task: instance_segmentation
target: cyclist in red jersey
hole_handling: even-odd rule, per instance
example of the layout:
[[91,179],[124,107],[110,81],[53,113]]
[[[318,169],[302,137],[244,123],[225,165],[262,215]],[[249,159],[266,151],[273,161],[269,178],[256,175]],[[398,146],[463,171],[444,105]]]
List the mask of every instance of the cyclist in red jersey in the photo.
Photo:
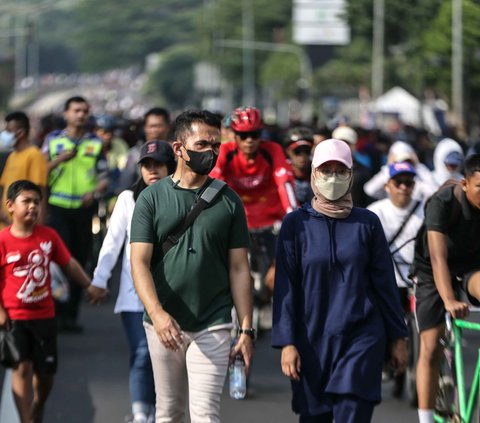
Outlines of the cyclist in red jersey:
[[261,131],[263,125],[260,111],[254,107],[236,108],[231,117],[230,128],[235,132],[235,140],[222,144],[216,166],[212,171],[210,176],[224,180],[241,198],[245,207],[249,229],[257,229],[272,226],[281,221],[286,213],[297,207],[294,189],[294,178],[292,168],[287,162],[281,146],[276,143],[260,139]]
[[254,294],[255,302],[253,324],[256,329],[268,329],[271,325],[269,314],[271,294],[273,290],[274,264],[277,235],[280,224],[286,214],[297,207],[294,188],[294,177],[292,169],[285,156],[282,148],[278,143],[260,139],[263,124],[260,111],[254,107],[236,108],[232,114],[229,124],[234,134],[234,141],[226,142],[221,145],[217,163],[210,176],[224,180],[240,197],[244,205],[251,239],[250,262],[254,284]]

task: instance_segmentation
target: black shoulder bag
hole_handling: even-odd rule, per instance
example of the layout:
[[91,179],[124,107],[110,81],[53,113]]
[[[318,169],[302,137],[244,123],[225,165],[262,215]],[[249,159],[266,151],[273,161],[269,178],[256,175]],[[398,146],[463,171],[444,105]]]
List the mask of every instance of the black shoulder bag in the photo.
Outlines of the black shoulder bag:
[[[391,247],[395,241],[402,232],[408,222],[418,208],[422,201],[417,200],[416,204],[412,208],[400,226],[397,231],[388,243],[389,247]],[[412,281],[405,279],[405,278],[399,268],[399,265],[395,259],[394,254],[397,252],[407,244],[415,239],[415,237],[404,242],[401,246],[397,248],[393,251],[391,251],[391,255],[394,266],[398,273],[402,279],[408,286],[412,285]]]
[[388,243],[389,246],[391,246],[402,232],[406,225],[421,203],[422,202],[418,200],[414,206],[404,220],[400,226],[397,231],[393,236]]
[[163,256],[174,246],[178,243],[180,238],[193,223],[200,213],[204,209],[213,202],[221,191],[226,185],[224,181],[217,179],[213,179],[201,195],[197,202],[192,207],[188,214],[175,230],[169,235],[162,245]]

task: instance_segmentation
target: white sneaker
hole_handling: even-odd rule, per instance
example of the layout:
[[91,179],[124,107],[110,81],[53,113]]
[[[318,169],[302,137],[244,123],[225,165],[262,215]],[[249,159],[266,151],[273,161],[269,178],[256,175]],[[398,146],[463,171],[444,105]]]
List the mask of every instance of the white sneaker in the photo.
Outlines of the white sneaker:
[[133,420],[132,423],[148,423],[147,416],[145,414],[141,413],[141,414],[136,415]]

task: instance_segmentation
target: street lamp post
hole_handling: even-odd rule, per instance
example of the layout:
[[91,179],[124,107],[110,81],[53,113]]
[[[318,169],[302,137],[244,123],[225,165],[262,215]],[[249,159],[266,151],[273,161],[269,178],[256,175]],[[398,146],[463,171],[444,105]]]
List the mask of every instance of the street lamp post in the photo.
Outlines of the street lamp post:
[[255,105],[256,98],[255,91],[256,90],[255,83],[255,50],[246,47],[255,40],[254,30],[253,0],[242,0],[242,13],[243,35],[242,39],[243,45],[242,49],[243,67],[243,85],[242,83],[243,90],[242,101],[244,106]]
[[[302,84],[304,87],[307,93],[313,85],[313,74],[312,65],[310,59],[303,49],[298,45],[282,43],[261,42],[255,41],[247,42],[244,40],[225,39],[221,40],[216,40],[214,44],[224,48],[234,48],[265,51],[274,51],[288,53],[295,55],[299,61]],[[303,103],[302,119],[306,122],[310,122],[312,117],[313,111],[311,97],[309,94]]]
[[374,0],[373,34],[372,63],[372,95],[374,100],[378,98],[383,93],[384,77],[384,36],[385,14],[385,0]]
[[453,110],[457,125],[460,132],[464,131],[463,89],[463,42],[462,38],[463,34],[462,9],[462,0],[452,0],[452,102]]

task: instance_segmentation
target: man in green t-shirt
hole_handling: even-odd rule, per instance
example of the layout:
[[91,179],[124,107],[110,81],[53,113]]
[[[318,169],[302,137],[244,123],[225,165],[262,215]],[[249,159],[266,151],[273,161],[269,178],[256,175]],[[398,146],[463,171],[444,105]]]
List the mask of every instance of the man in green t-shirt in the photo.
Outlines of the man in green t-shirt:
[[[220,399],[229,360],[238,354],[242,355],[248,372],[252,355],[252,289],[247,254],[249,242],[245,213],[240,199],[229,187],[224,187],[215,200],[202,212],[174,246],[163,256],[162,244],[172,232],[176,230],[211,181],[208,175],[215,164],[220,146],[220,120],[208,111],[188,111],[181,114],[175,122],[175,141],[171,144],[178,159],[175,173],[145,189],[137,200],[131,226],[131,266],[135,287],[146,311],[144,321],[155,380],[156,396],[156,419],[167,422],[184,421],[186,399],[189,398],[190,418],[192,423],[203,421],[219,422]],[[235,306],[242,331],[235,346],[230,348],[231,306]]]

